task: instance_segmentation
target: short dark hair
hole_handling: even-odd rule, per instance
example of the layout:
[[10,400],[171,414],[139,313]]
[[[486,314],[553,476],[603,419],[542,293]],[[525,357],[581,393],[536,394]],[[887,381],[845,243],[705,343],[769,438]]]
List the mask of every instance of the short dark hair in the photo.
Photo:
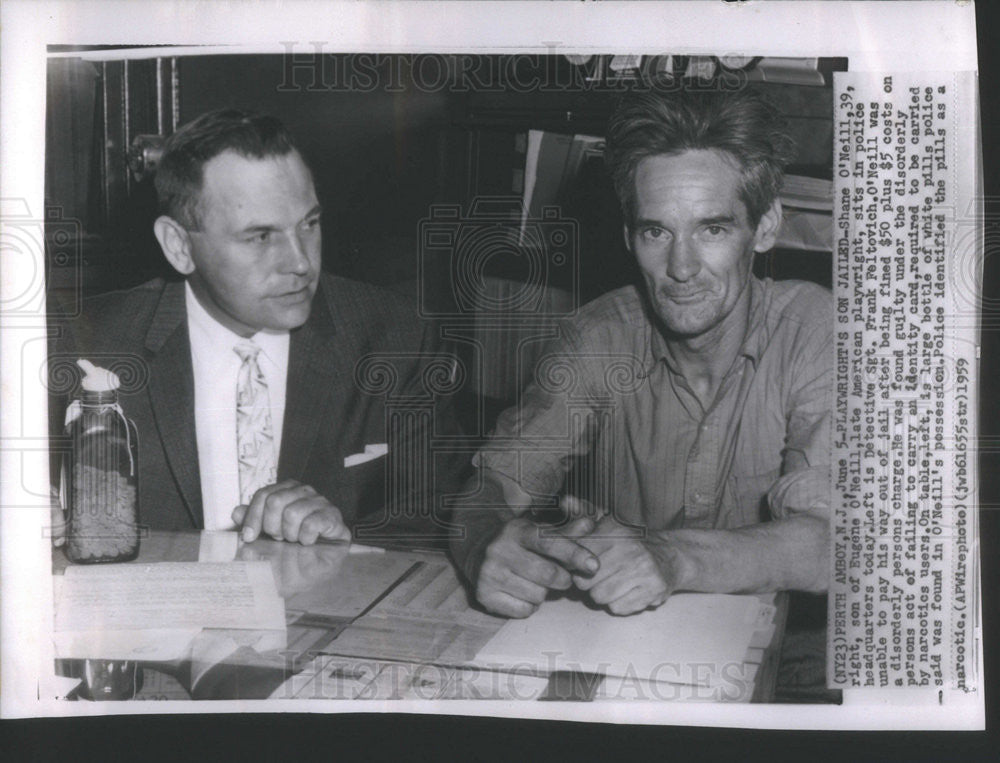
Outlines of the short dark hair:
[[223,109],[205,113],[177,129],[165,142],[163,154],[157,166],[154,181],[158,199],[160,213],[174,218],[187,229],[196,230],[200,225],[198,205],[203,183],[204,165],[223,152],[232,151],[246,158],[264,159],[268,157],[283,156],[298,150],[293,138],[280,120],[267,115],[233,109]]
[[639,163],[649,156],[678,154],[687,150],[716,150],[728,153],[736,162],[742,174],[739,195],[746,207],[751,225],[756,225],[779,193],[785,168],[795,156],[795,146],[780,112],[758,92],[744,88],[739,90],[700,91],[683,89],[666,92],[654,90],[631,93],[625,96],[609,122],[605,159],[627,223],[633,223],[635,212],[635,175]]

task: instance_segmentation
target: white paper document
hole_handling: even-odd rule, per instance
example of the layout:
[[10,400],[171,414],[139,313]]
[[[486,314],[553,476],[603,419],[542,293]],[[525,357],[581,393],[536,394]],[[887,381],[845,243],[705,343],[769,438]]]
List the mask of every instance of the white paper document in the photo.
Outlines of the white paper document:
[[644,680],[691,682],[710,681],[728,666],[743,665],[754,633],[758,628],[762,607],[770,608],[755,597],[708,594],[677,594],[657,609],[622,617],[589,607],[581,601],[565,598],[547,601],[527,619],[509,621],[476,656],[475,664],[529,667],[538,670],[568,670],[619,676],[634,676]]
[[[321,570],[327,570],[327,578],[313,578],[310,585],[299,591],[286,590],[288,609],[301,610],[310,614],[346,618],[355,618],[374,601],[414,563],[412,559],[376,553],[366,554],[352,553],[352,547],[344,546],[342,550],[323,546],[303,547],[286,543],[289,554],[299,553],[303,558],[312,549],[316,549],[317,556],[325,560]],[[286,586],[287,568],[282,570],[282,583]],[[315,580],[329,580],[328,585],[316,585]],[[339,557],[334,555],[333,551],[340,551]]]
[[73,566],[68,568],[56,588],[55,641],[58,656],[67,658],[142,659],[174,659],[182,656],[195,635],[205,628],[241,629],[285,632],[284,602],[278,595],[270,565],[266,562],[256,562],[126,564],[95,567]]
[[472,609],[466,591],[450,564],[443,560],[428,560],[423,562],[370,611],[346,628],[329,647],[330,651],[339,655],[377,657],[391,660],[461,664],[472,659],[504,623],[503,619]]
[[202,563],[211,562],[229,562],[235,559],[239,545],[239,533],[232,531],[202,531],[199,536],[199,544],[198,561]]

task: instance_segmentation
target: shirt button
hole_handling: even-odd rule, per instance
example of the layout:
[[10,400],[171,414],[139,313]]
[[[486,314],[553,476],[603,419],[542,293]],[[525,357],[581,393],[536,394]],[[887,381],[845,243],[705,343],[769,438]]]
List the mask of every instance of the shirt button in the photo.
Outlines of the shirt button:
[[702,497],[702,493],[698,491],[694,492],[694,497],[696,501],[701,501]]

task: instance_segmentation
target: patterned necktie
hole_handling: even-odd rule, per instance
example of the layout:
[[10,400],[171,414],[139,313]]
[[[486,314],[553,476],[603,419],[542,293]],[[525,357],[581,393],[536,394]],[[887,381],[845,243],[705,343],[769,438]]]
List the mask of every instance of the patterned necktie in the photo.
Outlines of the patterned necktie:
[[239,472],[240,502],[247,505],[257,490],[276,481],[276,460],[267,383],[258,363],[257,357],[261,348],[251,342],[242,342],[233,348],[242,360],[237,379],[237,440]]

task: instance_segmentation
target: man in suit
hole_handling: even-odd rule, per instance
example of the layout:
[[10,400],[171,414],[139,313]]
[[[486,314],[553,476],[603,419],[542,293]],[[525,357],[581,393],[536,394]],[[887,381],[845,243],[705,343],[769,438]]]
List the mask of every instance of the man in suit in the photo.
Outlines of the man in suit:
[[[167,140],[155,180],[161,211],[153,230],[166,258],[183,279],[172,283],[158,279],[133,289],[86,300],[81,317],[58,323],[53,361],[87,358],[102,366],[131,358],[143,383],[122,390],[121,405],[138,428],[140,522],[155,529],[239,529],[247,542],[261,535],[310,545],[318,539],[350,539],[352,526],[367,525],[373,532],[391,523],[425,537],[436,533],[427,482],[387,480],[387,465],[398,474],[429,435],[455,431],[447,407],[422,418],[401,437],[391,437],[385,393],[422,399],[435,397],[425,384],[427,366],[443,362],[431,332],[416,319],[416,304],[375,287],[321,273],[321,212],[310,171],[285,127],[275,118],[228,110],[207,113],[180,128]],[[363,360],[386,363],[396,389],[366,383]],[[441,490],[450,484],[439,463],[422,464]],[[380,509],[387,513],[365,518],[361,515]]]

